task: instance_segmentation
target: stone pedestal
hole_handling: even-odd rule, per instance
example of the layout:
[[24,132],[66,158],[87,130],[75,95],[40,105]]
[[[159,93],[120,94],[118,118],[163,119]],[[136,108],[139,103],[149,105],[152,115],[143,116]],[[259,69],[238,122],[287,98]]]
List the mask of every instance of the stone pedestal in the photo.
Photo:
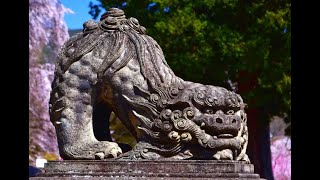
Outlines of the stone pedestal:
[[119,180],[130,179],[150,179],[154,180],[167,179],[171,180],[186,179],[197,179],[234,180],[243,180],[247,179],[258,180],[262,180],[258,174],[254,174],[254,166],[248,163],[235,161],[224,161],[202,160],[164,161],[165,160],[151,161],[115,161],[111,160],[101,161],[76,161],[50,161],[45,164],[44,172],[40,173],[37,177],[30,178],[30,180],[80,180],[89,179],[96,180],[115,179]]

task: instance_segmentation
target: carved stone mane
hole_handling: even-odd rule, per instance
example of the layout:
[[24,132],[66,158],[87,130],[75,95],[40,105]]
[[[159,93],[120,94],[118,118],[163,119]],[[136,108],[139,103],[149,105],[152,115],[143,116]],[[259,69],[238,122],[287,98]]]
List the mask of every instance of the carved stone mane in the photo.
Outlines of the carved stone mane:
[[[83,32],[72,37],[62,48],[59,54],[55,72],[50,101],[50,112],[51,120],[56,128],[60,153],[64,159],[89,159],[115,157],[119,159],[161,159],[165,158],[172,159],[225,159],[249,161],[246,152],[248,136],[243,100],[239,95],[224,88],[185,81],[175,75],[165,60],[162,50],[155,40],[145,34],[145,28],[139,24],[138,20],[134,18],[126,19],[123,11],[112,7],[107,13],[103,14],[99,23],[92,20],[85,22]],[[114,111],[138,142],[136,146],[129,152],[123,153],[116,143],[108,139],[98,141],[94,134],[92,125],[93,121],[93,112],[97,104],[101,102]]]

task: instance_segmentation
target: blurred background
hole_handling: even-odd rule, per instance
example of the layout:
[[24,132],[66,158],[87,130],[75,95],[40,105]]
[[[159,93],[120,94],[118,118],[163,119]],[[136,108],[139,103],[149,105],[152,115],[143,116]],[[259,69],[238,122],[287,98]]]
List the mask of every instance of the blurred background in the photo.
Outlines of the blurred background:
[[[286,180],[291,179],[291,1],[265,0],[256,1],[234,0],[204,0],[200,1],[188,0],[126,0],[29,0],[29,165],[38,167],[37,160],[60,160],[54,128],[49,120],[48,103],[53,77],[55,59],[60,48],[67,39],[82,30],[82,24],[89,19],[99,20],[101,14],[111,7],[117,7],[123,9],[127,17],[136,17],[142,25],[147,28],[147,34],[155,39],[162,48],[167,61],[170,66],[177,75],[185,80],[224,87],[241,95],[248,106],[246,111],[248,115],[249,137],[248,154],[251,161],[255,166],[255,170],[260,176],[269,180]],[[126,143],[132,146],[136,143],[114,114],[112,114],[110,127],[113,139],[118,142]]]

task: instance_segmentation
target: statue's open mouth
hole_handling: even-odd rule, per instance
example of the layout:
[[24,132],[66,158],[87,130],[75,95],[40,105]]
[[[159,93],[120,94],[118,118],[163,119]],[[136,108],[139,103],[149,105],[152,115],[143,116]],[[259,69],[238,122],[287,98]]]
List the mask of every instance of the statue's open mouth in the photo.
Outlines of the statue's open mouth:
[[221,134],[216,137],[220,138],[231,138],[235,137],[231,134]]
[[240,128],[234,127],[225,127],[222,129],[223,128],[218,129],[217,127],[200,127],[201,130],[204,130],[204,132],[214,137],[228,139],[228,138],[232,138],[236,137]]

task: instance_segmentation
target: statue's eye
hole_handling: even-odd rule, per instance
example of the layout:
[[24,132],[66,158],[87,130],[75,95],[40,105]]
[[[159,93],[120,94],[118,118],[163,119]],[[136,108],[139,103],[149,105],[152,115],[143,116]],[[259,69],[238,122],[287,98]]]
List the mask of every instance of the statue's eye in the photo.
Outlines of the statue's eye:
[[209,114],[214,114],[214,111],[212,109],[206,108],[204,111],[204,113]]
[[229,115],[233,115],[234,114],[234,110],[228,110],[227,113]]

